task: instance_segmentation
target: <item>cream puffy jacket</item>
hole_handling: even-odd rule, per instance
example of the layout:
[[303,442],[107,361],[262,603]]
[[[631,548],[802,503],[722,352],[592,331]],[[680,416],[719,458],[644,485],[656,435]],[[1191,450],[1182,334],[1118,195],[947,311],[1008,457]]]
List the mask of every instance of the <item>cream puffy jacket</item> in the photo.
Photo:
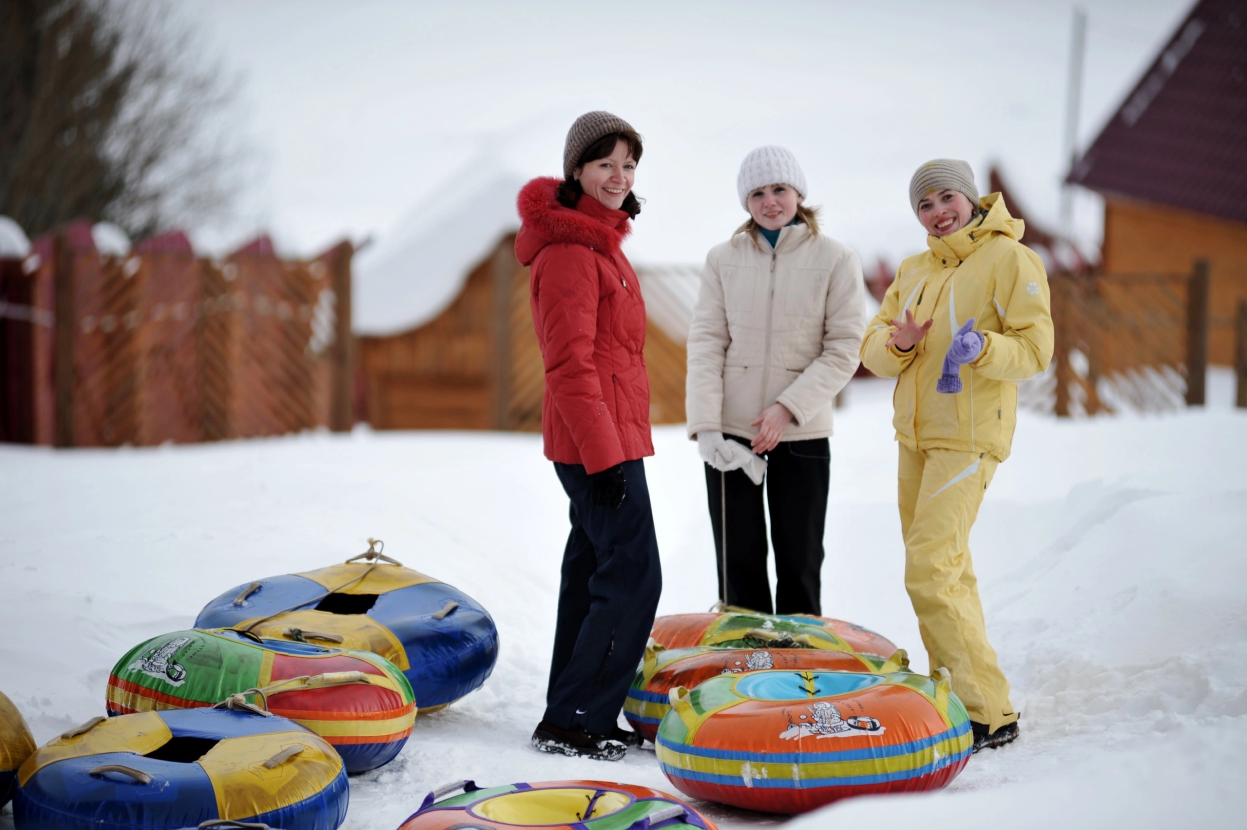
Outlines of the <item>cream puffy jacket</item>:
[[688,339],[688,367],[686,399],[689,438],[704,430],[720,431],[752,440],[758,429],[750,425],[765,408],[779,401],[792,412],[795,421],[785,432],[782,441],[818,439],[832,435],[832,401],[859,366],[858,352],[865,325],[864,284],[858,257],[844,245],[824,235],[813,235],[804,223],[783,228],[773,252],[764,239],[757,245],[748,233],[741,233],[710,250],[702,273],[700,291]]

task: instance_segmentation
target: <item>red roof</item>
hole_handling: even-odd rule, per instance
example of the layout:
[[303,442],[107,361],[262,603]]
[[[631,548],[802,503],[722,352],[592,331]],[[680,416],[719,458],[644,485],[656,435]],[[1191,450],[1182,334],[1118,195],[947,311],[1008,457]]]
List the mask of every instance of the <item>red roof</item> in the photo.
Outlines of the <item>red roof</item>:
[[1247,222],[1247,3],[1242,0],[1199,0],[1118,111],[1072,169],[1068,181],[1108,195],[1117,195]]

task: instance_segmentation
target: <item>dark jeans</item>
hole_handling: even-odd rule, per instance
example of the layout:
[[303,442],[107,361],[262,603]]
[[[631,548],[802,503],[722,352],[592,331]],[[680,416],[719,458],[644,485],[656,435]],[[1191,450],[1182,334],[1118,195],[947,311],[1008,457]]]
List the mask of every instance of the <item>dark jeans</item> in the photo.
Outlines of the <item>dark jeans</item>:
[[625,461],[626,498],[618,510],[591,504],[588,476],[583,466],[555,463],[555,469],[570,500],[571,531],[565,549],[545,719],[562,728],[584,727],[590,734],[606,734],[615,724],[651,632],[661,589],[661,568],[643,461]]
[[[767,454],[768,465],[764,482],[771,521],[771,541],[774,550],[777,579],[774,612],[781,614],[821,614],[821,568],[825,554],[823,544],[830,478],[829,442],[828,438],[782,442]],[[723,598],[723,518],[721,493],[725,485],[727,501],[727,604],[772,614],[772,601],[766,566],[768,552],[766,519],[762,485],[754,485],[741,469],[723,473],[705,464],[710,515],[715,540],[719,596]],[[749,441],[726,434],[725,438],[747,445]]]

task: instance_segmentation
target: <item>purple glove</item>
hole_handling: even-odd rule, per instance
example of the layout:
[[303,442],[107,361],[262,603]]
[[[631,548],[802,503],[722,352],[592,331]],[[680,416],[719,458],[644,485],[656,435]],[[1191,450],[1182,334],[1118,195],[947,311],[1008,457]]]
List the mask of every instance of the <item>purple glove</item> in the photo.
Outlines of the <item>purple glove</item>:
[[937,384],[937,391],[946,394],[955,394],[962,391],[962,384],[959,374],[960,365],[972,362],[980,355],[986,341],[982,334],[972,330],[975,322],[975,318],[970,318],[952,337],[942,368],[942,374]]

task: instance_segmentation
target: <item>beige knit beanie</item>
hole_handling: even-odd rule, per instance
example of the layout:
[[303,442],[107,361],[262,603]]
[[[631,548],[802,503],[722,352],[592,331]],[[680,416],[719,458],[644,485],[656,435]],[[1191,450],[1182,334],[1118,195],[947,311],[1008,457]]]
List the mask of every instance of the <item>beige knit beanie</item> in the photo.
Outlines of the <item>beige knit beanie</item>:
[[564,154],[564,174],[567,179],[572,178],[581,156],[589,146],[604,136],[625,130],[634,131],[630,124],[617,116],[604,111],[594,111],[582,115],[574,122],[567,135]]
[[748,212],[748,196],[753,191],[771,184],[786,184],[792,187],[804,198],[808,193],[805,176],[794,154],[785,148],[778,146],[762,146],[751,151],[742,162],[738,175],[737,188],[742,207]]
[[909,190],[911,205],[917,216],[918,206],[922,198],[931,193],[947,189],[963,193],[971,202],[973,207],[977,210],[980,197],[974,182],[973,172],[969,164],[965,161],[949,159],[935,159],[919,167],[911,179]]

